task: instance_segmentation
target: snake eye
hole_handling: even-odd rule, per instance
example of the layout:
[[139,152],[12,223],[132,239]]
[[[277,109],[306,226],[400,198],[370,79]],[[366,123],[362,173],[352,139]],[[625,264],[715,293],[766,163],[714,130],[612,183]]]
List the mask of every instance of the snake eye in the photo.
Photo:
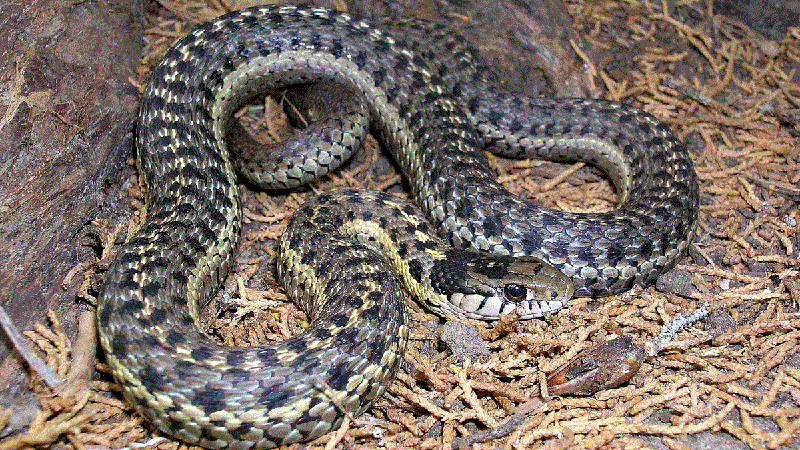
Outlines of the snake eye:
[[513,301],[520,301],[526,298],[527,294],[527,289],[525,286],[517,284],[508,284],[504,286],[504,295],[508,300]]

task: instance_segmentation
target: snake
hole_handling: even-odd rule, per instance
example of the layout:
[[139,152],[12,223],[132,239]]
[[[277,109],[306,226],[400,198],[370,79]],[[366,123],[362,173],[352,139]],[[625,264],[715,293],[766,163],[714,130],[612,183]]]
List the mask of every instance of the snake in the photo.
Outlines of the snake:
[[[668,127],[649,114],[621,103],[601,100],[532,98],[508,93],[494,83],[474,49],[459,34],[443,25],[412,19],[364,21],[335,10],[275,5],[235,11],[199,26],[177,42],[153,70],[142,99],[136,131],[137,164],[146,192],[146,214],[141,227],[118,252],[98,296],[98,331],[108,365],[127,402],[166,435],[209,448],[266,448],[318,438],[367,410],[384,393],[396,370],[409,335],[402,306],[413,296],[434,311],[447,316],[494,318],[515,312],[522,318],[539,316],[559,310],[571,295],[602,297],[648,283],[676,264],[694,237],[698,206],[697,179],[689,153]],[[403,173],[416,203],[382,193],[347,190],[326,194],[297,209],[279,243],[277,271],[285,287],[307,312],[311,323],[305,332],[279,343],[244,348],[225,346],[201,330],[198,307],[215,293],[233,264],[242,226],[240,189],[226,141],[233,111],[261,92],[312,82],[336,82],[362,98],[370,124]],[[547,209],[509,193],[496,181],[483,150],[489,147],[507,156],[588,161],[607,173],[617,188],[620,204],[611,212],[582,214]],[[322,171],[335,157],[318,162],[304,160],[280,178],[294,182]]]

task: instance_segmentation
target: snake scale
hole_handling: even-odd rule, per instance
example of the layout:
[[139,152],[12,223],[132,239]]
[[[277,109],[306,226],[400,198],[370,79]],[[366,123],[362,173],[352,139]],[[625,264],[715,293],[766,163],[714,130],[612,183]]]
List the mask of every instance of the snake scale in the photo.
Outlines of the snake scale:
[[[384,391],[396,368],[408,336],[402,310],[407,292],[444,314],[494,317],[514,311],[533,317],[558,309],[571,294],[599,296],[620,292],[651,280],[674,264],[692,240],[698,208],[697,180],[688,154],[665,125],[639,110],[609,101],[534,99],[505,94],[486,79],[486,70],[460,36],[441,26],[420,21],[384,21],[377,27],[331,10],[268,5],[234,12],[202,25],[176,43],[154,70],[142,101],[137,131],[138,165],[148,188],[147,215],[141,229],[120,251],[109,271],[99,299],[99,333],[110,367],[127,400],[166,434],[211,448],[264,448],[316,438],[335,428],[346,414],[354,416],[366,410]],[[231,349],[199,331],[198,304],[214,293],[232,265],[241,227],[241,210],[237,182],[224,139],[234,110],[259,92],[327,79],[347,86],[364,99],[373,127],[404,173],[427,220],[407,203],[379,193],[346,191],[328,195],[298,209],[281,240],[278,271],[286,287],[308,312],[313,323],[304,334],[270,346]],[[573,214],[541,208],[509,194],[494,179],[482,151],[489,143],[507,155],[589,160],[610,175],[621,196],[620,208],[603,214]],[[453,246],[444,249],[434,230]]]

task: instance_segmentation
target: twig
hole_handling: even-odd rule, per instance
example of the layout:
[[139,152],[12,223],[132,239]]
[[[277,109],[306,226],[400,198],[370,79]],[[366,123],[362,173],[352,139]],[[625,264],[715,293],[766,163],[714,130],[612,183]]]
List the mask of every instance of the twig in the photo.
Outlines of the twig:
[[75,433],[81,426],[92,418],[92,413],[87,411],[81,412],[87,404],[89,396],[88,392],[71,408],[46,421],[49,412],[40,411],[38,415],[26,433],[14,436],[0,442],[0,450],[11,450],[24,449],[39,446],[47,446],[53,443],[66,433]]
[[326,443],[325,450],[332,450],[340,443],[344,436],[350,428],[351,420],[349,414],[346,414],[340,426],[333,435],[330,440]]
[[66,376],[66,382],[61,385],[57,392],[61,395],[80,397],[89,389],[88,384],[94,370],[97,338],[94,308],[88,308],[81,312],[79,318],[79,325],[78,334],[71,350],[72,358],[69,369]]
[[639,370],[646,359],[656,357],[668,343],[672,341],[678,331],[708,315],[708,305],[705,304],[688,315],[678,315],[668,324],[663,327],[660,335],[642,345],[635,344],[631,335],[624,334],[583,351],[551,373],[546,381],[551,395],[579,395],[584,396],[593,395],[599,391],[617,387],[629,381]]
[[661,333],[657,337],[645,344],[645,349],[648,356],[655,356],[662,351],[665,346],[674,339],[676,333],[687,326],[692,324],[704,318],[709,314],[708,305],[704,304],[694,311],[686,315],[677,314],[671,322],[663,326]]
[[37,354],[32,351],[21,334],[3,308],[0,305],[0,324],[3,330],[17,351],[27,363],[33,371],[37,373],[45,382],[50,388],[55,390],[60,384],[63,381],[51,370],[47,366]]
[[544,404],[540,399],[534,399],[520,406],[516,412],[510,416],[508,420],[499,426],[485,431],[474,433],[464,437],[453,439],[452,446],[453,449],[470,448],[472,444],[485,442],[507,436],[522,424],[528,414]]

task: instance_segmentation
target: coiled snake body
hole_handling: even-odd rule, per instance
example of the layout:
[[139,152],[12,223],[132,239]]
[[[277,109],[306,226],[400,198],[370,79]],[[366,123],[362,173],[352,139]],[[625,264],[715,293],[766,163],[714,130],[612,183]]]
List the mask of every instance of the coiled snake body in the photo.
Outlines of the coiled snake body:
[[[331,10],[270,6],[234,12],[203,25],[179,41],[154,70],[142,102],[138,127],[138,164],[148,187],[148,212],[143,228],[122,250],[109,272],[99,300],[99,325],[102,347],[127,400],[164,432],[207,447],[262,448],[318,437],[337,426],[344,414],[359,415],[381,395],[394,372],[406,341],[401,299],[407,290],[444,314],[494,317],[516,310],[533,317],[559,308],[571,293],[570,280],[577,295],[607,295],[653,279],[674,264],[693,237],[698,198],[694,169],[687,153],[664,125],[645,113],[613,102],[518,98],[500,92],[487,82],[474,53],[458,36],[439,26],[422,22],[386,23],[387,32]],[[282,240],[279,271],[289,292],[295,292],[314,322],[305,334],[268,347],[228,348],[197,330],[198,304],[214,292],[230,268],[242,225],[238,189],[224,140],[233,110],[260,91],[327,79],[342,83],[363,97],[375,127],[408,179],[419,204],[434,224],[430,225],[407,205],[383,194],[348,191],[330,195],[298,210]],[[481,151],[489,141],[513,155],[540,155],[553,159],[584,159],[595,163],[609,174],[620,192],[621,206],[611,213],[584,215],[545,210],[508,194],[495,180]],[[557,271],[528,257],[482,256],[465,248],[502,255],[530,255],[551,263]],[[442,250],[432,226],[456,248]]]

